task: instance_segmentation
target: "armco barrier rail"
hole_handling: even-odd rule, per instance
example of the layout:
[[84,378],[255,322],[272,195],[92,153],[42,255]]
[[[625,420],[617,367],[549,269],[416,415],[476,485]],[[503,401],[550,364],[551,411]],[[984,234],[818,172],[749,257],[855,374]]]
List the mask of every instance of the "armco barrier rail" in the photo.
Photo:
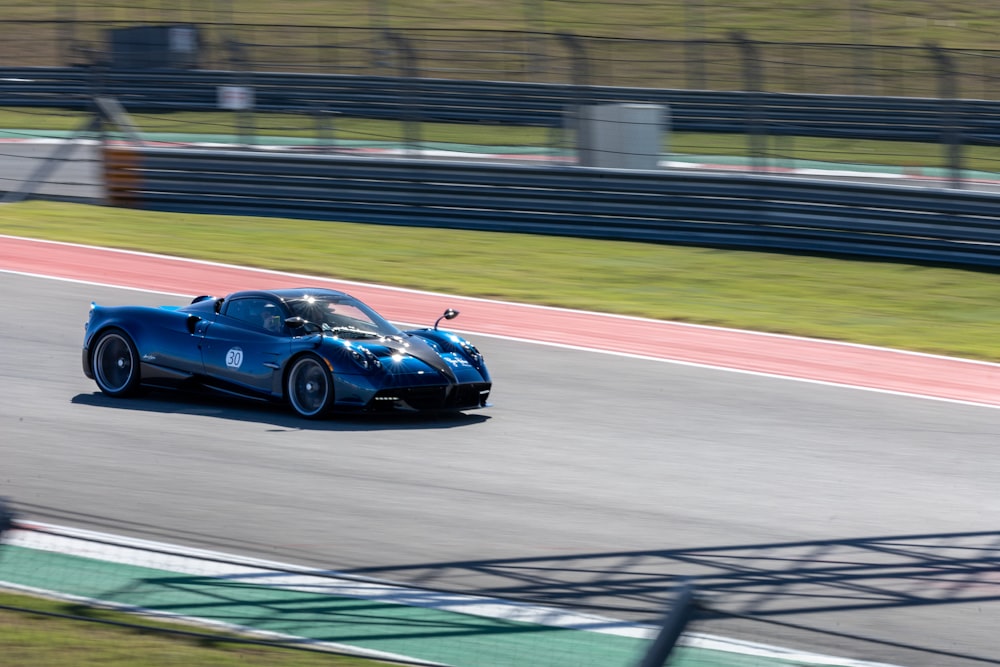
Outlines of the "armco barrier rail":
[[108,200],[114,205],[173,212],[251,215],[429,227],[498,231],[737,248],[802,251],[979,266],[1000,266],[1000,194],[931,188],[821,181],[773,175],[691,173],[435,161],[427,159],[375,159],[353,156],[145,147],[111,147],[105,153]]
[[723,133],[759,132],[768,135],[885,139],[945,143],[955,140],[968,145],[1000,145],[1000,102],[983,100],[708,91],[420,78],[216,71],[124,71],[69,68],[0,68],[0,105],[87,109],[94,94],[116,96],[127,110],[136,112],[217,110],[217,88],[227,84],[253,87],[257,111],[303,113],[333,112],[344,116],[381,119],[553,127],[563,126],[565,111],[575,105],[625,102],[659,104],[669,107],[671,129],[692,132]]

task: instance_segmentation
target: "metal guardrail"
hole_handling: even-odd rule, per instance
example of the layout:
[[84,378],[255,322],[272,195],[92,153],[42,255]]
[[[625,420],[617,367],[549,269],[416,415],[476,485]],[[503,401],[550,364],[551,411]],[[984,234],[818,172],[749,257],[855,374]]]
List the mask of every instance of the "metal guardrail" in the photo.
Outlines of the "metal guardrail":
[[563,126],[565,110],[579,104],[623,103],[663,104],[670,109],[670,125],[675,131],[718,133],[760,131],[770,135],[902,140],[935,143],[955,142],[972,145],[1000,145],[1000,102],[986,100],[858,96],[610,87],[557,84],[394,77],[191,70],[183,71],[150,70],[130,72],[81,68],[0,68],[0,105],[87,109],[92,95],[113,95],[131,112],[216,110],[218,106],[217,87],[225,85],[253,86],[257,111],[301,113],[331,112],[351,117],[438,122],[556,127]]
[[865,256],[977,266],[1000,266],[1000,195],[992,193],[813,180],[769,175],[611,170],[606,169],[455,162],[403,158],[377,159],[350,156],[146,147],[112,147],[105,150],[106,176],[109,204],[172,212],[251,215],[429,227],[512,232],[723,247]]

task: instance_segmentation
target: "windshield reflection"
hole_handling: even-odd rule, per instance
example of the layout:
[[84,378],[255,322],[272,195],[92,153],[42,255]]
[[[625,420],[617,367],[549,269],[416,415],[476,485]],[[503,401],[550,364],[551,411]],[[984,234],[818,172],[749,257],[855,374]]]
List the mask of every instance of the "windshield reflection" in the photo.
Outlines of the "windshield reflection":
[[331,330],[336,334],[343,332],[351,332],[370,335],[387,336],[399,336],[402,332],[365,304],[351,297],[339,297],[324,295],[309,295],[294,299],[284,301],[294,316],[298,316],[310,322],[323,326],[324,330]]

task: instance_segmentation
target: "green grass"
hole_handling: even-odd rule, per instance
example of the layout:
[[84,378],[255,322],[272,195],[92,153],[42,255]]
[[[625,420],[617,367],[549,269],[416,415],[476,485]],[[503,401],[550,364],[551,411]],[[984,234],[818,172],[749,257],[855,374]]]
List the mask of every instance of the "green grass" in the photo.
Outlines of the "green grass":
[[[78,604],[5,593],[0,593],[0,605],[20,610],[0,608],[0,663],[20,667],[134,667],[177,667],[195,665],[199,667],[373,667],[384,663],[324,653],[270,647],[223,640],[225,635],[199,627],[154,621],[118,612],[88,607]],[[140,627],[127,627],[115,624],[128,624]],[[200,633],[203,637],[185,633]]]
[[473,296],[840,340],[1000,362],[1000,275],[989,272],[880,262],[526,235],[244,217],[179,215],[60,203],[30,202],[4,206],[0,233],[123,248],[309,274]]

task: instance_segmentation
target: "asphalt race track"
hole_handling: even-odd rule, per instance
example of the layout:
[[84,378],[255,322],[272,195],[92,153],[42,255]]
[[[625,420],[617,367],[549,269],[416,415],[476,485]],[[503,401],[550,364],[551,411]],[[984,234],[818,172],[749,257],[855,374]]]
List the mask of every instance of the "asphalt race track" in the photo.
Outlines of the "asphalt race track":
[[0,273],[7,308],[0,329],[0,490],[30,519],[369,575],[406,583],[565,606],[643,622],[658,619],[681,577],[693,577],[698,590],[719,607],[763,620],[703,620],[695,630],[916,667],[1000,664],[1000,503],[995,485],[1000,476],[999,410],[469,335],[489,361],[496,384],[490,410],[449,417],[341,418],[319,423],[303,422],[284,409],[231,400],[160,394],[124,401],[104,398],[80,370],[79,350],[89,303],[185,303],[187,299]]

